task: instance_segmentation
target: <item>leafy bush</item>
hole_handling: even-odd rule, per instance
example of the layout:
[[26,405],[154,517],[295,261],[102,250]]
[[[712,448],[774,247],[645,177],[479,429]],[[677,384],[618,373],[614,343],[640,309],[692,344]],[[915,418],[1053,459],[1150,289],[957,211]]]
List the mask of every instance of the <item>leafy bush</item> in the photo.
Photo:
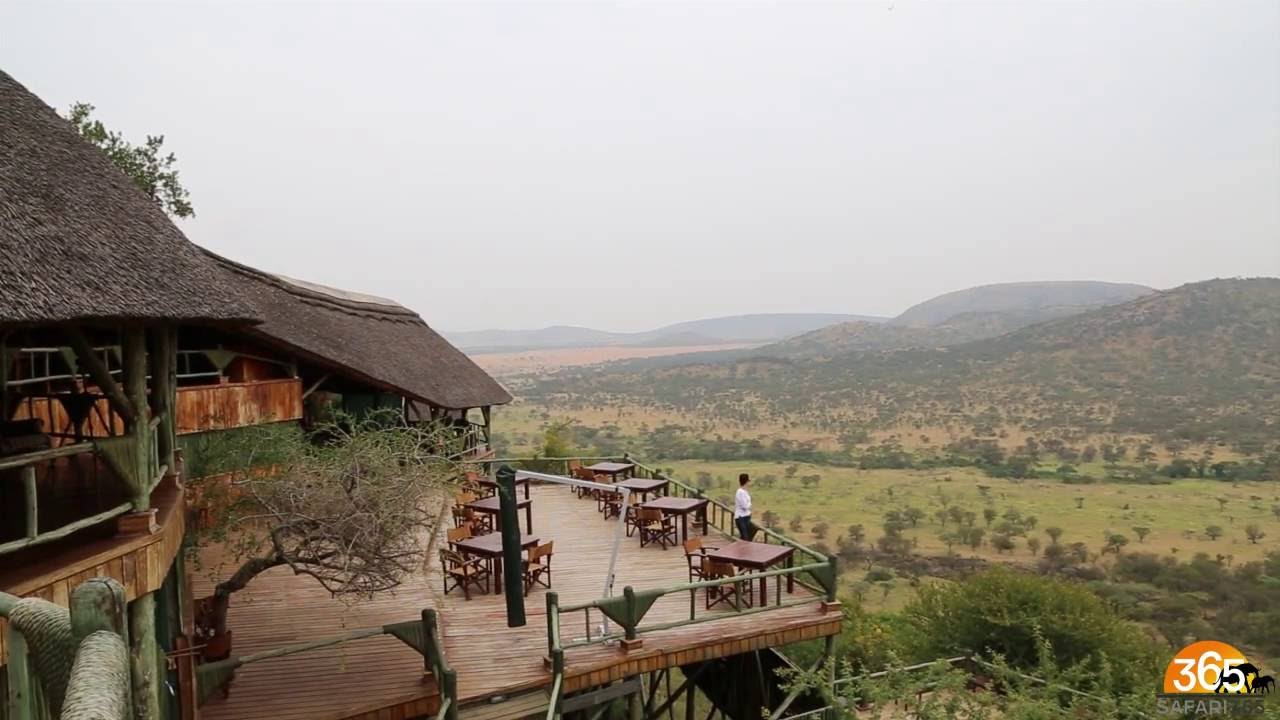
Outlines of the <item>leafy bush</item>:
[[919,643],[912,654],[916,657],[931,658],[972,651],[1003,656],[1015,667],[1033,667],[1038,661],[1038,634],[1053,648],[1054,661],[1063,667],[1083,663],[1100,671],[1108,667],[1119,687],[1127,689],[1152,688],[1159,673],[1154,644],[1138,627],[1120,618],[1099,598],[1083,586],[1064,580],[995,568],[954,584],[924,587],[903,613],[914,630],[912,637]]

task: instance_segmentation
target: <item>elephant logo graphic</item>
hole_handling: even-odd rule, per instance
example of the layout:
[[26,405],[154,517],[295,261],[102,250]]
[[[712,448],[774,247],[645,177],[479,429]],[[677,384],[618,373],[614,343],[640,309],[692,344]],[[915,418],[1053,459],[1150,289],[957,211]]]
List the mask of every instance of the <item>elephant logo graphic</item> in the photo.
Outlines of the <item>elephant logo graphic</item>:
[[1185,647],[1176,654],[1167,667],[1164,680],[1163,692],[1171,694],[1267,694],[1274,691],[1275,681],[1271,675],[1264,675],[1261,669],[1249,661],[1241,651],[1229,644],[1217,641],[1199,641]]

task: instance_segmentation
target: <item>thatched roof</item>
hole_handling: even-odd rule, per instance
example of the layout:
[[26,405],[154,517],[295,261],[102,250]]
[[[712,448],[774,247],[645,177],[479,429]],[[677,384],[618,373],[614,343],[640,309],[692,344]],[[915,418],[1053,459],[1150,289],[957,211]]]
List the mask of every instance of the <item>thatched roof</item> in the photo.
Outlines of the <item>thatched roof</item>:
[[0,326],[91,320],[158,319],[195,322],[234,322],[256,319],[251,309],[236,299],[216,266],[174,226],[159,208],[97,149],[82,139],[71,125],[6,73],[0,70]]
[[460,351],[431,329],[416,313],[390,300],[346,291],[266,273],[209,253],[225,270],[237,287],[235,292],[252,304],[265,321],[247,333],[285,347],[314,364],[393,392],[443,408],[460,409],[502,404],[512,401],[507,391]]

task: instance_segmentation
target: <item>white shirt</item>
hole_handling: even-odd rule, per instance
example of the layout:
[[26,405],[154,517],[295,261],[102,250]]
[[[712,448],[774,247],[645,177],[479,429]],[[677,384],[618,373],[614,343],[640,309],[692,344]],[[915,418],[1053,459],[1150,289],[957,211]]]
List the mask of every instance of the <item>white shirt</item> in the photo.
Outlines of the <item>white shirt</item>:
[[736,492],[735,499],[734,518],[744,517],[749,517],[752,513],[752,503],[750,494],[745,487],[740,487]]

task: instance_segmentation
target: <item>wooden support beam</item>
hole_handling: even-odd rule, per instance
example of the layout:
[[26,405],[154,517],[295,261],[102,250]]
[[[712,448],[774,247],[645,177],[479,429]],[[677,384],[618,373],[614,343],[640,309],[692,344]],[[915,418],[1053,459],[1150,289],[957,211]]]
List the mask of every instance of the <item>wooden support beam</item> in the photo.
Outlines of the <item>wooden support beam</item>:
[[320,388],[319,387],[331,377],[331,373],[327,373],[323,375],[302,393],[302,399],[304,400]]
[[599,705],[608,703],[615,699],[639,693],[642,688],[639,676],[633,676],[623,681],[610,685],[599,690],[579,694],[565,699],[561,712],[563,714],[584,710]]
[[157,435],[159,462],[174,468],[172,453],[176,447],[176,420],[175,416],[176,396],[176,330],[168,326],[161,326],[151,330],[151,350],[149,359],[152,379],[151,406],[154,415],[160,419]]
[[683,681],[672,694],[668,688],[668,696],[665,702],[652,713],[651,717],[659,716],[673,706],[682,693],[686,693],[686,718],[691,719],[693,714],[693,696],[696,689],[696,680],[712,662],[706,661],[699,664],[692,674],[686,674]]
[[0,420],[6,421],[10,419],[9,391],[8,386],[10,364],[8,350],[8,333],[2,333],[0,337]]
[[23,483],[25,499],[26,539],[33,539],[39,534],[38,521],[37,488],[35,466],[29,465],[22,468],[21,474]]
[[69,341],[78,362],[90,375],[108,399],[112,407],[128,422],[136,417],[137,412],[132,401],[119,386],[111,375],[107,367],[94,351],[88,339],[78,327],[68,327],[67,332]]
[[147,358],[145,329],[140,326],[126,326],[122,331],[122,359],[124,367],[124,392],[133,410],[132,416],[126,418],[126,431],[133,438],[135,451],[132,458],[133,477],[132,500],[135,510],[140,511],[146,510],[150,504],[150,489],[152,484],[150,415],[147,388]]
[[161,720],[159,689],[161,674],[161,655],[156,637],[155,622],[155,595],[153,591],[137,598],[129,605],[129,636],[130,672],[135,720]]

